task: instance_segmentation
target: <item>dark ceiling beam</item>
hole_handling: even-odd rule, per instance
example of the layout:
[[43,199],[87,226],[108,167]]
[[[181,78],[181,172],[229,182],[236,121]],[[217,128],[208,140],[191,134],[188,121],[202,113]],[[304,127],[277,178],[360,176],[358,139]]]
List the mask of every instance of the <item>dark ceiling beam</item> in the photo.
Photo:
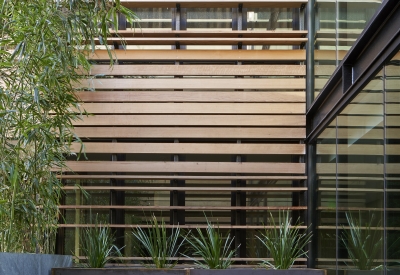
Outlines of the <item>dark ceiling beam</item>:
[[306,116],[307,120],[307,143],[313,143],[322,132],[335,118],[369,82],[382,68],[385,62],[391,59],[400,49],[400,1],[396,0],[384,0],[383,2],[358,39],[337,68],[309,109]]

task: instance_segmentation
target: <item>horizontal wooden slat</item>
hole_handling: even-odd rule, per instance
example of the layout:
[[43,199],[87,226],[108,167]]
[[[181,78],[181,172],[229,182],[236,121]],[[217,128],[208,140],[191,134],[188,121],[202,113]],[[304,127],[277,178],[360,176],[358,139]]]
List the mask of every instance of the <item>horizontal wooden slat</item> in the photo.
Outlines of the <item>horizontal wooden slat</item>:
[[121,205],[60,205],[58,209],[118,209],[137,210],[135,209],[142,210],[192,210],[196,211],[229,210],[305,210],[308,208],[305,206],[287,206],[289,207],[281,206],[282,207],[276,206],[230,206],[232,207],[226,206],[143,206]]
[[[385,93],[386,95],[386,102],[393,103],[400,103],[400,93],[398,92],[387,92]],[[400,76],[400,73],[399,74]]]
[[389,103],[385,105],[386,109],[386,114],[389,115],[396,115],[400,117],[400,104],[393,104]]
[[104,161],[67,161],[65,165],[75,172],[100,172],[104,173],[113,172],[150,173],[160,172],[161,173],[233,173],[250,173],[273,174],[303,174],[305,171],[305,167],[304,163],[263,163],[247,162],[243,163],[213,162],[144,162],[116,161],[112,162]]
[[76,94],[83,102],[164,102],[251,102],[255,103],[260,102],[305,102],[305,92],[270,92],[245,92],[237,91],[231,92],[197,91],[186,92],[172,91],[124,91],[103,92],[99,91],[93,92],[88,91],[84,92],[76,92]]
[[[253,225],[235,225],[217,224],[219,225],[214,225],[216,226],[220,229],[273,229],[274,227],[275,226]],[[94,227],[99,226],[96,224],[58,224],[58,227],[63,228],[81,228]],[[179,225],[179,228],[186,229],[192,229],[203,228],[203,229],[207,228],[207,224],[186,224],[184,225]],[[126,228],[131,229],[137,225],[127,224],[107,224],[108,227],[113,228]],[[142,228],[148,228],[152,226],[148,224],[141,224],[137,226],[139,226]],[[168,228],[176,228],[177,226],[178,225],[174,225],[166,224],[165,227]],[[301,229],[305,229],[308,227],[306,226],[296,226],[296,228]]]
[[78,186],[65,186],[61,189],[66,190],[78,190],[94,191],[103,190],[126,191],[174,191],[197,192],[216,192],[220,193],[229,192],[234,192],[238,191],[243,192],[298,192],[307,191],[307,187],[244,187],[246,188],[240,187],[184,187],[152,187],[148,186],[144,187],[140,186]]
[[315,65],[314,68],[315,72],[315,76],[325,76],[330,77],[333,73],[335,71],[336,67],[335,65]]
[[336,38],[337,34],[340,38],[352,37],[350,38],[359,38],[357,37],[361,34],[362,30],[356,29],[324,29],[322,30],[318,30],[316,31],[318,39],[319,38]]
[[361,145],[357,144],[349,146],[350,145],[341,145],[341,144],[337,146],[334,144],[317,144],[317,154],[320,155],[328,154],[329,155],[337,154],[342,155],[382,155],[383,157],[384,149],[383,145],[375,145],[371,144],[367,145]]
[[80,105],[84,110],[91,114],[305,114],[305,103],[85,103]]
[[355,43],[356,39],[357,38],[322,38],[318,37],[315,41],[321,46],[335,46],[338,44],[341,46],[351,46]]
[[320,192],[322,191],[335,192],[370,192],[377,193],[384,192],[384,190],[383,189],[373,188],[362,188],[364,187],[358,188],[337,188],[333,187],[335,188],[318,188],[319,193]]
[[[227,60],[242,61],[270,61],[274,60],[297,61],[305,61],[305,50],[271,50],[267,51],[257,50],[252,51],[246,50],[115,50],[112,55],[119,60],[152,60],[150,61],[159,60],[171,60],[175,61],[191,60],[195,61],[210,60],[229,61]],[[88,58],[94,60],[102,60],[109,61],[109,56],[107,50],[97,50],[93,53],[88,53]]]
[[124,75],[135,76],[135,75],[142,76],[169,76],[173,75],[188,76],[258,76],[262,75],[281,76],[286,76],[290,75],[303,76],[305,75],[305,65],[239,65],[188,65],[144,65],[138,64],[136,65],[115,65],[111,67],[108,65],[93,65],[90,71],[90,75],[109,75],[120,76]]
[[[355,115],[347,116],[340,116],[340,114],[337,118],[338,126],[357,127],[363,126],[364,127],[373,127],[380,126],[380,128],[383,124],[383,117],[382,115],[368,116],[359,116]],[[386,118],[386,126],[388,127],[392,126],[399,127],[400,125],[399,115],[387,115]]]
[[[338,126],[343,127],[371,127],[382,126],[383,124],[383,116],[379,115],[371,116],[357,116],[359,115],[343,116],[339,115],[337,118],[337,122]],[[387,120],[387,125],[389,126],[393,126],[392,123]]]
[[[400,230],[400,227],[390,227],[384,226],[386,227],[370,227],[370,229],[375,230],[397,230],[395,231]],[[337,229],[337,227],[335,226],[317,226],[317,229]],[[348,230],[351,228],[348,226],[342,226],[339,228]],[[357,227],[360,229],[366,229],[366,227]]]
[[[370,129],[366,128],[362,129],[342,129],[342,128],[338,130],[338,138],[343,139],[384,139],[384,133],[383,129]],[[324,139],[331,139],[336,137],[336,128],[326,128],[321,134],[319,138]],[[386,131],[386,138],[395,139],[400,139],[400,129],[388,128]]]
[[74,131],[76,135],[82,138],[213,138],[222,139],[226,138],[239,139],[276,139],[280,138],[285,139],[301,139],[305,138],[305,128],[256,128],[220,127],[222,128],[208,127],[117,127],[75,127]]
[[323,180],[322,184],[325,182],[323,181],[328,181],[331,183],[333,182],[335,185],[336,180],[342,181],[340,180],[348,181],[348,185],[349,184],[355,181],[356,185],[359,181],[377,181],[382,180],[382,177],[373,177],[369,176],[367,177],[359,176],[353,177],[355,176],[336,176],[318,176],[318,180]]
[[353,114],[362,115],[383,115],[383,104],[362,104],[359,103],[355,104],[350,104],[346,106],[344,110],[339,114],[343,115],[355,115]]
[[371,207],[367,207],[360,209],[362,208],[356,207],[317,207],[317,210],[328,211],[337,211],[335,210],[342,211],[356,211],[358,212],[359,210],[376,211],[391,211],[400,212],[400,208],[387,208]]
[[[317,144],[317,154],[336,154],[336,149],[337,149],[337,154],[342,155],[376,155],[383,156],[384,152],[384,145],[376,145],[372,144],[364,145],[357,144],[349,146],[347,145],[338,145],[337,148],[335,144]],[[400,155],[400,145],[388,144],[385,147],[387,155]]]
[[[337,165],[339,174],[383,174],[384,170],[384,164],[364,163],[339,163]],[[317,174],[329,174],[336,171],[336,163],[317,163]],[[400,163],[385,163],[386,169],[386,174],[400,174]]]
[[[336,51],[334,50],[315,50],[315,57],[314,55],[315,60],[332,60],[332,61],[336,60]],[[342,60],[345,56],[347,53],[348,52],[344,50],[340,50],[337,52],[339,60]],[[393,60],[400,60],[400,53],[399,51],[392,59]]]
[[190,78],[146,79],[116,79],[105,78],[101,79],[85,79],[72,85],[76,88],[105,89],[127,89],[131,90],[150,89],[208,89],[212,90],[219,89],[254,89],[277,90],[305,89],[305,79],[294,78],[280,79],[257,79],[235,78],[214,79]]
[[57,176],[57,178],[64,179],[101,179],[99,180],[108,179],[128,179],[151,180],[171,180],[175,179],[194,180],[213,180],[211,181],[220,180],[235,180],[239,179],[252,181],[253,180],[299,180],[304,180],[308,178],[305,176],[251,176],[247,175],[233,176],[209,176],[199,175],[195,176],[189,175],[86,175],[88,174],[82,175],[66,175],[62,174]]
[[[240,143],[242,144],[201,143],[102,143],[93,143],[87,142],[83,144],[85,153],[124,153],[165,154],[272,154],[283,154],[300,155],[305,154],[305,144],[248,144]],[[81,143],[74,143],[71,147],[72,152],[79,152],[81,148]]]
[[232,0],[222,0],[218,1],[206,0],[182,0],[178,1],[162,0],[121,0],[121,4],[127,7],[134,8],[175,8],[178,3],[182,8],[238,8],[239,4],[243,4],[243,8],[258,7],[269,7],[292,8],[299,8],[303,4],[305,4],[309,1],[305,0],[276,0],[270,1],[258,0],[254,1]]
[[75,121],[72,123],[76,126],[140,126],[221,126],[305,126],[305,115],[93,115],[95,116],[84,117],[80,120]]
[[[376,80],[371,80],[368,84],[363,90],[366,91],[375,91],[379,92],[383,90],[383,82],[384,81],[375,79]],[[392,79],[390,80],[385,82],[385,89],[388,90],[398,90],[400,86],[400,79]],[[315,78],[315,89],[319,90],[323,88],[327,81],[326,79]]]
[[[141,29],[128,29],[126,30],[118,30],[118,35],[124,37],[168,37],[192,37],[196,38],[200,37],[205,38],[205,37],[224,38],[302,38],[307,37],[308,31],[302,30],[289,30],[291,31],[283,30],[265,30],[261,31],[259,30],[233,31],[228,29],[224,30],[220,30],[210,29],[206,31],[193,29],[176,31],[177,30]],[[112,34],[116,31],[110,30]]]
[[335,61],[337,58],[337,53],[339,59],[342,60],[347,53],[347,51],[343,50],[341,50],[337,52],[334,50],[315,50],[314,52],[314,56],[315,60],[322,60]]
[[[307,38],[231,38],[209,37],[128,37],[123,40],[124,44],[129,45],[174,45],[178,43],[182,45],[236,45],[243,42],[243,45],[299,45],[307,42]],[[113,37],[107,39],[108,45],[113,45],[120,42],[122,38],[111,38]],[[103,44],[97,39],[95,39],[95,44],[99,45]]]

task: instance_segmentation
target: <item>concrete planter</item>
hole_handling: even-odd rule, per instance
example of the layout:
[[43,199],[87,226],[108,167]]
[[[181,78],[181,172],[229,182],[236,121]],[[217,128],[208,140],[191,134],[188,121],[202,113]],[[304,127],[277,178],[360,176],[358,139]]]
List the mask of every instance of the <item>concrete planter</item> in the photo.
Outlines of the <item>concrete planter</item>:
[[101,269],[79,268],[54,268],[51,275],[106,275],[110,274],[117,275],[326,275],[325,270],[305,269],[277,270],[256,269],[248,268],[236,268],[221,270],[193,269],[146,269],[124,268],[105,268]]
[[[343,270],[339,272],[339,275],[365,275],[383,275],[385,271],[381,270]],[[386,274],[391,275],[400,275],[400,270],[388,270]]]
[[274,270],[268,269],[270,270],[260,268],[256,269],[246,268],[231,268],[233,269],[217,270],[195,269],[190,270],[190,275],[326,275],[325,270],[309,269],[301,269],[279,270]]
[[0,253],[0,275],[50,275],[52,267],[72,267],[72,256],[62,255],[35,254],[21,253]]
[[184,269],[162,269],[140,268],[53,268],[51,274],[54,275],[110,275],[108,274],[117,275],[150,275],[154,274],[159,275],[189,275],[188,270]]

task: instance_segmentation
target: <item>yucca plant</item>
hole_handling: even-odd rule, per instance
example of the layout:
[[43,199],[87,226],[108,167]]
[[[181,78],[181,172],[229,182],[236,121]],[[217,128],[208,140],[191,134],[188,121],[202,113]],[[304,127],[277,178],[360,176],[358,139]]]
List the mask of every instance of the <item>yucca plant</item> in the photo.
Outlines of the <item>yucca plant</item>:
[[194,251],[193,256],[200,256],[203,260],[198,260],[193,258],[186,255],[185,256],[193,260],[195,264],[198,268],[207,269],[226,269],[230,267],[233,262],[232,259],[238,247],[232,250],[231,248],[234,238],[230,238],[229,232],[225,237],[219,231],[219,227],[214,227],[211,223],[206,217],[207,224],[206,233],[204,235],[201,229],[197,228],[197,236],[193,235],[187,239],[188,243],[190,244],[193,251]]
[[[340,238],[347,251],[352,262],[355,267],[360,270],[373,270],[381,267],[382,265],[376,266],[376,262],[382,249],[383,239],[381,230],[374,229],[370,226],[375,222],[375,217],[374,213],[369,215],[364,223],[361,216],[361,212],[359,212],[358,218],[354,218],[350,213],[346,212],[346,218],[350,229],[343,232]],[[376,227],[381,227],[381,221],[377,221]]]
[[280,269],[288,269],[292,267],[296,259],[306,255],[307,251],[304,251],[304,247],[311,241],[312,234],[311,232],[305,233],[301,233],[299,227],[301,224],[298,219],[294,225],[292,225],[292,219],[290,216],[288,211],[279,212],[279,219],[277,224],[275,221],[271,212],[270,215],[270,220],[273,227],[272,229],[265,229],[264,233],[260,236],[256,236],[268,250],[274,262],[264,261],[260,264],[265,268]]
[[81,237],[80,236],[81,249],[84,255],[86,255],[86,262],[82,265],[89,268],[102,268],[110,261],[114,260],[115,257],[121,257],[122,255],[119,248],[114,245],[115,237],[111,230],[108,226],[99,225],[96,223],[95,227],[90,227],[84,228]]
[[135,242],[136,248],[142,257],[151,257],[151,264],[144,263],[145,267],[168,268],[172,268],[177,264],[178,260],[172,258],[176,257],[186,238],[181,235],[179,226],[171,229],[170,233],[162,219],[160,223],[154,215],[153,216],[148,224],[150,225],[148,229],[144,229],[139,226],[132,232],[136,240]]

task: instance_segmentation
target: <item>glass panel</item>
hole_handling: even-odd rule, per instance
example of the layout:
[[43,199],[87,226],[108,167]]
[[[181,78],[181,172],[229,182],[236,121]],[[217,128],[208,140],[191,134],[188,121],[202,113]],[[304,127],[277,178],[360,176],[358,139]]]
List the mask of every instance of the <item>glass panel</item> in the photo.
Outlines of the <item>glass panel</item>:
[[293,14],[292,9],[284,8],[253,8],[247,10],[247,30],[292,30],[293,26]]
[[324,131],[317,140],[317,169],[318,191],[318,203],[317,207],[318,213],[317,219],[318,241],[318,248],[317,267],[326,269],[335,270],[336,248],[336,242],[335,238],[336,230],[336,150],[336,120],[334,120]]
[[315,97],[316,97],[341,61],[355,42],[382,2],[381,0],[362,0],[358,1],[340,0],[333,1],[317,0],[316,19],[315,27],[316,31],[315,56]]
[[316,0],[317,7],[316,12],[316,24],[315,28],[316,32],[315,53],[315,97],[317,96],[336,68],[336,30],[336,13],[337,15],[336,7],[334,2],[328,2],[320,0]]
[[155,30],[171,30],[172,26],[172,12],[170,8],[139,8],[134,10],[134,11],[139,18],[140,19],[137,25],[134,26],[138,32],[143,31],[150,30],[148,29]]
[[[269,31],[273,30],[282,31],[287,31],[291,30],[297,26],[299,19],[298,12],[293,12],[293,9],[285,8],[248,8],[247,11],[247,30],[252,31]],[[247,49],[251,50],[282,49],[292,49],[292,46],[284,45],[248,45]]]
[[213,30],[221,30],[232,29],[232,9],[228,8],[187,8],[187,29],[206,30],[208,31]]
[[369,20],[371,19],[375,12],[381,4],[382,0],[365,0],[356,2],[347,0],[338,0],[338,20],[337,24],[338,28],[337,33],[337,44],[339,52],[338,58],[340,62],[347,52],[352,46],[359,36],[364,29]]
[[386,201],[387,213],[386,211],[387,226],[386,231],[387,249],[386,253],[387,257],[387,265],[388,270],[396,270],[400,273],[400,268],[399,264],[400,260],[400,191],[400,126],[398,122],[400,118],[400,55],[399,53],[385,66],[385,81],[386,121],[385,130],[386,138],[385,142],[386,172]]
[[[383,84],[380,72],[377,78],[373,79],[340,114],[337,119],[338,123],[337,157],[338,161],[337,168],[337,222],[338,230],[337,235],[338,249],[337,253],[339,269],[352,269],[371,270],[383,264],[383,235],[384,179],[383,175],[384,165],[384,145],[383,116],[384,112],[383,99]],[[364,138],[363,133],[375,130],[375,138]],[[363,248],[360,243],[368,247],[362,256],[357,256]],[[359,135],[350,135],[354,130],[358,131],[362,130]],[[360,239],[357,243],[356,236]]]

